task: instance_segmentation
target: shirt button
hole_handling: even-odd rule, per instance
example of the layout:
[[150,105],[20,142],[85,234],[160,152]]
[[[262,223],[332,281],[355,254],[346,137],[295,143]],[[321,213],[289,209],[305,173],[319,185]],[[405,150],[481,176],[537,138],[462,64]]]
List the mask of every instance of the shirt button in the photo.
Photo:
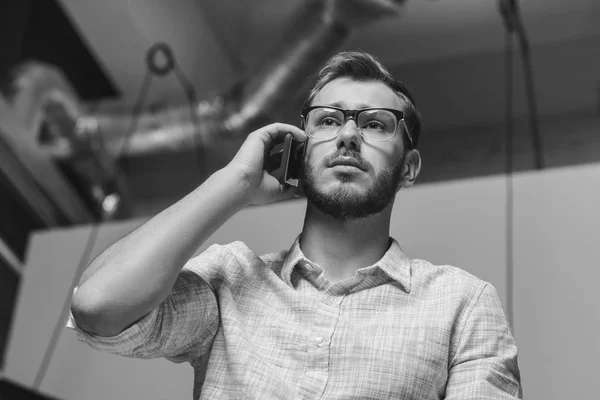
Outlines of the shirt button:
[[323,337],[317,337],[315,340],[316,345],[319,347],[323,346],[324,342],[324,341]]

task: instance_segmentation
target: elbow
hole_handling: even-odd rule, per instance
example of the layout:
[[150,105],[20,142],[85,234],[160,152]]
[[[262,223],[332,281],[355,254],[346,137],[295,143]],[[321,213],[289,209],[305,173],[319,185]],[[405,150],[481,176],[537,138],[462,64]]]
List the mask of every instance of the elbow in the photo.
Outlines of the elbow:
[[108,318],[105,309],[103,312],[103,307],[95,304],[84,297],[79,290],[73,295],[73,300],[71,306],[71,312],[78,327],[82,330],[92,335],[107,337],[114,336],[122,332],[123,328],[119,326]]

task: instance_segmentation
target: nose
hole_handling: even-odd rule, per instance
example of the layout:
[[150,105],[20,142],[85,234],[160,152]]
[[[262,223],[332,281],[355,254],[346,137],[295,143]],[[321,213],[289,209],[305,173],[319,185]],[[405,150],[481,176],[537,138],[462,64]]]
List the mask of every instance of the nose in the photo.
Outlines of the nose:
[[356,123],[353,119],[350,119],[341,127],[336,139],[337,143],[337,148],[345,147],[348,149],[359,151],[361,144],[361,136],[360,132]]

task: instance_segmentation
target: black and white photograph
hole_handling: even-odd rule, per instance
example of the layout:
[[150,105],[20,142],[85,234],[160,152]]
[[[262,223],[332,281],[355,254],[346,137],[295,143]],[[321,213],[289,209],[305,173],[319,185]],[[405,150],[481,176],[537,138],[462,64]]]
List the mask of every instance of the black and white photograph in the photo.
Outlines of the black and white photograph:
[[587,0],[1,0],[0,5],[0,400],[326,400],[359,399],[445,400],[600,399],[600,311],[600,1]]

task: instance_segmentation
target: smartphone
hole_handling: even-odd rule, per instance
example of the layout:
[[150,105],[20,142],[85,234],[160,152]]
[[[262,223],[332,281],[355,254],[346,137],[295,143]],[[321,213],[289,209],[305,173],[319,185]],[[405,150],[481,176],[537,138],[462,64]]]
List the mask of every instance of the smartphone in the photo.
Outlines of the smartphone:
[[279,181],[283,185],[298,187],[299,183],[299,175],[302,161],[305,155],[306,147],[306,142],[295,141],[292,134],[288,133],[285,137],[284,142],[276,144],[265,161],[265,169]]

